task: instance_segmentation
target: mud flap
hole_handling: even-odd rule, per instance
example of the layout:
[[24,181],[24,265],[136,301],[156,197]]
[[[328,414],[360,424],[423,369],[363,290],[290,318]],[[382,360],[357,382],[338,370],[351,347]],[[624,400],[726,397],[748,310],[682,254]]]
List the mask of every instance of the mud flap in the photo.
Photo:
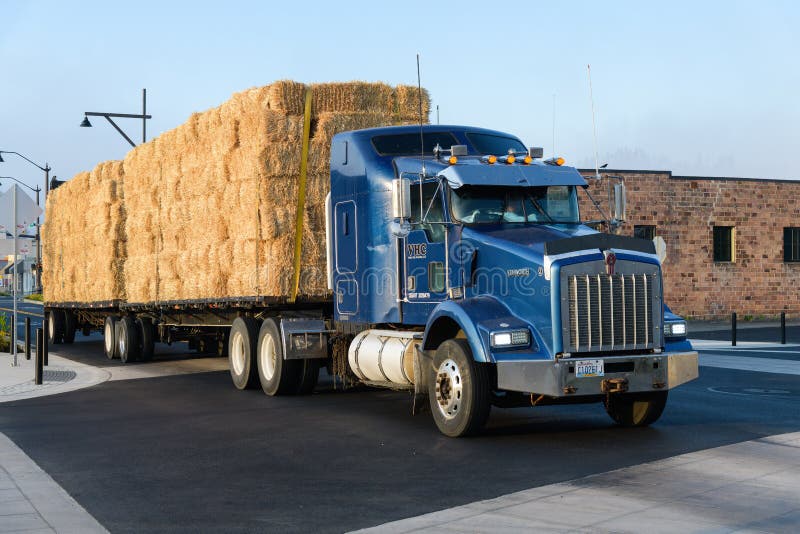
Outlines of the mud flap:
[[428,395],[428,380],[432,373],[432,358],[429,356],[417,344],[415,351],[413,363],[414,371],[414,386],[412,400],[412,415],[416,415],[424,411],[429,408]]

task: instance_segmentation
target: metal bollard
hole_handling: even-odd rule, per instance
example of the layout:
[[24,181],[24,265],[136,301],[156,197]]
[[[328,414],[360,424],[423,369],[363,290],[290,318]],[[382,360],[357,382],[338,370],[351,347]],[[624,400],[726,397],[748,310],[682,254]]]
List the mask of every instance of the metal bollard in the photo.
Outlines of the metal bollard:
[[36,346],[35,369],[35,385],[41,385],[43,381],[43,354],[44,344],[43,340],[44,336],[42,328],[37,328],[36,333],[37,341]]
[[786,344],[786,316],[785,312],[781,312],[781,344]]
[[26,360],[31,360],[31,326],[30,317],[25,317],[25,352]]
[[44,318],[42,324],[42,330],[43,334],[42,339],[42,355],[43,365],[48,366],[49,355],[48,336],[47,334],[48,330],[48,318]]
[[731,338],[732,346],[737,346],[737,315],[734,311],[731,316]]

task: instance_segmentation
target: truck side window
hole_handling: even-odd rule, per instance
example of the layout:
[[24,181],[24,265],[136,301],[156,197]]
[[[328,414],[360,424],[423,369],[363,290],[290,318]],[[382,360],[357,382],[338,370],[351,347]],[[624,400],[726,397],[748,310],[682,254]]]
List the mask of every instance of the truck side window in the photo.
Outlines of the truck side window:
[[[437,194],[438,182],[425,182],[422,186],[422,207],[420,207],[420,187],[418,182],[412,184],[411,191],[411,196],[412,216],[411,221],[415,228],[425,230],[429,242],[443,242],[445,235],[445,226],[442,224],[436,224],[444,221],[444,212],[442,202],[441,190]],[[425,216],[425,221],[420,225],[420,215]]]
[[430,262],[428,265],[428,276],[429,288],[431,292],[442,292],[445,288],[445,276],[444,267],[442,262]]

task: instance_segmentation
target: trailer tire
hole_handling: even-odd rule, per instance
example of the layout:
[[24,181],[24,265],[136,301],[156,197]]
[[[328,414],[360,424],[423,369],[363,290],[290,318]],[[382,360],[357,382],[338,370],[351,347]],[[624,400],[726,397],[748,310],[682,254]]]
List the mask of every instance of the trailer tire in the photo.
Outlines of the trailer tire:
[[318,360],[310,359],[303,360],[298,360],[302,367],[299,373],[299,379],[296,394],[301,395],[308,395],[312,393],[316,386],[318,381],[320,367]]
[[297,394],[301,386],[301,376],[303,360],[285,360],[279,328],[275,320],[270,318],[265,320],[261,326],[258,339],[258,374],[262,389],[265,394],[272,396]]
[[468,342],[464,339],[451,339],[443,342],[434,354],[432,375],[428,381],[429,401],[435,423],[441,432],[450,437],[458,437],[478,434],[485,425],[491,409],[491,385],[489,364],[475,362]]
[[119,359],[124,363],[132,362],[138,360],[141,352],[140,341],[138,333],[138,329],[134,318],[130,316],[125,316],[117,322],[117,340]]
[[52,345],[56,344],[60,344],[64,342],[65,324],[65,312],[61,310],[50,310],[48,313],[48,344]]
[[154,355],[155,335],[154,327],[151,319],[146,317],[138,317],[136,321],[137,332],[139,337],[140,355],[140,361],[151,361]]
[[116,335],[116,324],[119,319],[115,316],[108,316],[105,318],[103,331],[104,337],[104,349],[107,359],[113,359],[118,358]]
[[77,327],[77,319],[74,313],[70,311],[65,311],[64,314],[65,321],[64,326],[63,343],[68,344],[72,344],[75,338]]
[[610,417],[619,425],[627,427],[637,427],[648,426],[660,418],[666,405],[668,394],[666,390],[657,392],[623,393],[607,395],[604,401],[605,408]]
[[256,351],[258,331],[258,324],[256,320],[250,317],[237,317],[232,323],[229,340],[228,358],[231,377],[236,388],[242,390],[256,387],[258,383],[258,376],[256,360]]

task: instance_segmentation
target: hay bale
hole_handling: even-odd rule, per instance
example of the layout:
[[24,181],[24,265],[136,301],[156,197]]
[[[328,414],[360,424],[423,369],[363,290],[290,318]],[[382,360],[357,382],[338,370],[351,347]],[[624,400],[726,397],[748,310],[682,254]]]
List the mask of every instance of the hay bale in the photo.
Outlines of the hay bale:
[[[255,296],[286,298],[291,292],[298,187],[306,84],[286,80],[236,93],[225,104],[192,116],[183,124],[132,150],[123,161],[100,164],[90,173],[82,173],[50,195],[44,238],[44,271],[45,299],[50,302],[126,299],[133,303]],[[302,241],[301,298],[325,298],[328,294],[325,276],[325,228],[324,199],[329,190],[330,141],[335,134],[347,130],[417,122],[419,92],[414,87],[358,82],[313,84],[313,128],[310,142],[307,190]],[[427,117],[430,99],[423,90],[423,115]]]

